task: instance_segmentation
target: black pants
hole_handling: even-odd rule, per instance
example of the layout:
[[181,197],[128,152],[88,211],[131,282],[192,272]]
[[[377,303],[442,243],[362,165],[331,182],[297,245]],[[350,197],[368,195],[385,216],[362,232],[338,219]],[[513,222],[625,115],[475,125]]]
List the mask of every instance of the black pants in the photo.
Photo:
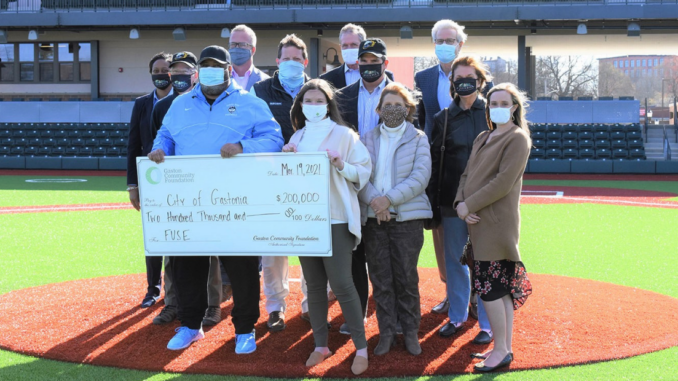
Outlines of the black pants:
[[[257,256],[221,256],[220,260],[232,283],[234,305],[231,314],[236,334],[244,334],[251,333],[260,315],[259,306],[260,287],[258,269],[259,262]],[[199,329],[201,325],[208,303],[206,283],[207,284],[210,262],[210,257],[175,257],[173,263],[174,279],[178,302],[178,317],[182,325],[192,329]]]
[[145,259],[146,263],[147,283],[148,283],[147,292],[146,296],[154,296],[158,297],[160,295],[161,285],[161,276],[163,257],[161,256],[147,256]]
[[365,253],[364,244],[361,242],[353,252],[352,269],[352,274],[354,283],[360,299],[363,317],[366,317],[367,306],[369,295],[369,285],[367,269],[367,265]]

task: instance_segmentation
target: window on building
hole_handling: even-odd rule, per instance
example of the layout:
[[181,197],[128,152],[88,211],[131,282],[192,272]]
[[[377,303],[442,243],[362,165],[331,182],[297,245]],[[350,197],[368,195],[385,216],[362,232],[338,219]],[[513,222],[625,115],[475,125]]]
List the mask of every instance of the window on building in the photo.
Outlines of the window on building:
[[654,66],[657,66],[658,64],[658,59],[654,59]]
[[634,67],[635,65],[635,61],[633,60],[631,60],[631,64],[630,67]]
[[637,60],[636,61],[636,66],[638,67],[642,66],[640,65],[641,61],[640,59],[639,59]]
[[52,43],[47,42],[39,43],[0,44],[0,82],[12,82],[71,83],[86,82],[91,80],[91,43],[67,42]]
[[653,61],[652,59],[648,59],[648,66],[651,67],[653,66]]
[[647,66],[647,61],[648,60],[644,59],[642,61],[642,66],[645,67]]
[[618,64],[616,60],[614,60],[613,63],[615,68],[619,67],[618,66]]
[[629,67],[629,61],[627,60],[624,61],[624,66],[627,67]]
[[14,44],[0,44],[0,82],[14,82],[14,69],[15,65],[14,60]]

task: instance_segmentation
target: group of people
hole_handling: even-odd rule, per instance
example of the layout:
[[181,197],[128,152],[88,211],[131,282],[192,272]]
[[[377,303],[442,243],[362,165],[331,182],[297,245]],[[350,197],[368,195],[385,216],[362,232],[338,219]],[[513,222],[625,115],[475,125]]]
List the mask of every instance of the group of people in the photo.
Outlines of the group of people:
[[[350,335],[357,351],[351,369],[356,376],[368,370],[368,354],[365,330],[370,281],[372,285],[380,340],[373,353],[378,356],[387,354],[401,333],[408,353],[420,355],[419,328],[421,317],[417,266],[426,228],[432,231],[441,280],[446,283],[447,296],[433,311],[448,314],[449,320],[438,333],[447,338],[459,332],[474,307],[470,301],[472,290],[481,298],[477,310],[481,331],[473,342],[494,345],[491,351],[472,355],[482,360],[474,369],[485,373],[507,365],[513,360],[512,343],[513,311],[523,304],[532,289],[518,250],[520,220],[519,205],[522,177],[531,147],[523,94],[511,83],[491,86],[489,73],[479,60],[459,54],[467,38],[462,25],[443,19],[433,26],[432,39],[440,64],[415,74],[420,101],[388,71],[387,47],[381,39],[367,37],[363,27],[348,23],[339,33],[344,64],[312,80],[304,72],[309,60],[305,42],[293,34],[281,39],[277,54],[278,69],[271,78],[252,65],[257,42],[254,30],[242,24],[232,29],[229,48],[207,46],[198,57],[189,52],[155,55],[148,66],[156,89],[135,102],[129,136],[128,190],[133,207],[140,209],[135,157],[145,156],[160,164],[166,155],[220,154],[225,159],[241,153],[272,152],[327,152],[330,165],[330,205],[333,256],[329,257],[301,257],[303,301],[301,318],[310,322],[316,344],[305,365],[315,366],[333,354],[328,346],[328,299],[337,298],[346,322],[338,330]],[[207,256],[164,257],[165,306],[152,322],[163,325],[179,318],[181,325],[166,347],[180,351],[205,336],[202,327],[221,321],[220,303],[233,297],[232,319],[236,335],[235,353],[244,354],[256,351],[255,324],[259,318],[260,276],[261,271],[270,332],[285,330],[286,297],[289,293],[288,257]],[[162,258],[147,257],[148,290],[141,307],[152,306],[160,298]]]

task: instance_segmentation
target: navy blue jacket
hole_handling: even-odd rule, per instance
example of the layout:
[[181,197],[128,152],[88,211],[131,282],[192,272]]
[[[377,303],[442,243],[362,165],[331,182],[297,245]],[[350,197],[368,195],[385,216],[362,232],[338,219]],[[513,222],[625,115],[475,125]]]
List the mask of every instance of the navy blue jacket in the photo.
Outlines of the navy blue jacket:
[[151,116],[153,108],[154,91],[146,95],[137,98],[133,107],[130,123],[130,127],[128,135],[127,166],[127,184],[138,184],[136,158],[140,156],[145,156],[151,151],[154,137],[151,130]]

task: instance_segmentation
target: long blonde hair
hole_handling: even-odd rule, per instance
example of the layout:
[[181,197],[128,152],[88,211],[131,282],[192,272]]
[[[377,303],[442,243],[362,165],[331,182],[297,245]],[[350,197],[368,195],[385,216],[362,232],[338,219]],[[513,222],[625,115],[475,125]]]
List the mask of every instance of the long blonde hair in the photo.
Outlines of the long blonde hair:
[[495,86],[490,89],[487,95],[486,112],[486,117],[489,128],[493,130],[497,128],[496,124],[491,121],[490,116],[490,105],[491,97],[495,92],[504,91],[508,92],[510,95],[512,100],[512,104],[518,106],[514,112],[511,118],[515,124],[527,132],[528,136],[530,133],[528,122],[526,118],[527,98],[524,92],[520,91],[514,84],[506,82],[507,83],[502,83]]

